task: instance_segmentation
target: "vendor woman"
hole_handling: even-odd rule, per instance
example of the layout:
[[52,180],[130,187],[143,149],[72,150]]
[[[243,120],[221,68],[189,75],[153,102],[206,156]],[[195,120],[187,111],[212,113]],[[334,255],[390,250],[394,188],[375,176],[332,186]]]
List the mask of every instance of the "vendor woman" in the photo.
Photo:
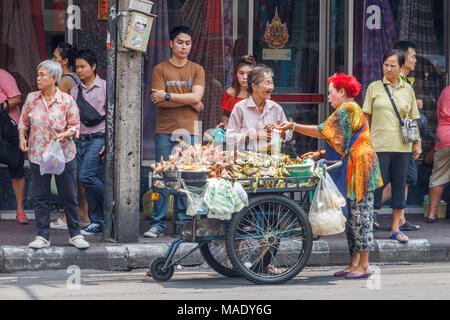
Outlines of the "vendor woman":
[[328,101],[335,111],[325,122],[317,126],[297,124],[290,122],[285,122],[277,128],[287,132],[292,129],[301,134],[320,139],[326,139],[326,150],[315,153],[315,159],[324,158],[331,160],[343,160],[344,164],[339,168],[331,170],[330,174],[340,191],[348,200],[344,213],[347,217],[346,232],[351,258],[350,265],[342,271],[336,272],[333,276],[343,276],[350,279],[370,277],[371,273],[369,266],[369,254],[374,248],[372,213],[374,201],[374,191],[383,185],[377,156],[372,145],[369,128],[366,118],[360,107],[353,99],[359,94],[361,86],[355,77],[342,74],[336,74],[329,78],[329,92]]
[[[248,75],[247,79],[248,83],[247,90],[251,96],[235,105],[229,119],[226,135],[227,147],[228,151],[235,148],[244,149],[247,139],[249,148],[254,151],[258,151],[267,150],[268,145],[271,141],[273,133],[272,130],[282,123],[288,120],[281,106],[270,99],[272,91],[274,90],[273,77],[273,73],[271,69],[264,65],[257,65]],[[289,130],[285,130],[281,135],[284,141],[291,140],[293,131]]]

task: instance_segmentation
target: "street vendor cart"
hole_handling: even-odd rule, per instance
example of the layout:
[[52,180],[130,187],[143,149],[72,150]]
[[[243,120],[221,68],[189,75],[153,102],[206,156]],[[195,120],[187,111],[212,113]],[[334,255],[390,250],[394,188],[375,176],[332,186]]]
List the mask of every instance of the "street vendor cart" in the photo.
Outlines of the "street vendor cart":
[[[313,241],[313,235],[306,212],[302,207],[303,203],[310,201],[310,194],[315,190],[318,178],[313,176],[294,177],[241,178],[231,178],[223,179],[231,183],[240,182],[248,197],[248,203],[240,210],[232,214],[231,219],[223,220],[208,218],[208,214],[201,212],[194,216],[191,223],[185,224],[179,238],[171,244],[165,256],[155,259],[151,264],[148,274],[157,281],[167,281],[171,279],[177,264],[198,249],[206,263],[217,272],[227,277],[242,277],[256,284],[280,284],[290,280],[301,272],[310,257]],[[150,173],[150,186],[163,183],[173,193],[186,195],[186,187],[191,192],[199,194],[206,188],[209,180],[204,177],[197,179],[191,175],[187,180],[181,170],[161,177],[155,177]],[[182,243],[196,243],[195,247],[181,257],[175,259],[175,253]],[[330,170],[342,164],[338,162],[328,167],[324,165],[322,170]],[[215,226],[211,230],[207,230],[209,225]]]

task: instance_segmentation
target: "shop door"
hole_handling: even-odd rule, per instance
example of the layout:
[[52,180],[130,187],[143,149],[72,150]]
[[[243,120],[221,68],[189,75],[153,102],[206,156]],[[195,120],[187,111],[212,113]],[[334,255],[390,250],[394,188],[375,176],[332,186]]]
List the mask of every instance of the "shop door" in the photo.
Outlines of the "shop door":
[[[274,79],[275,91],[271,98],[282,106],[289,120],[304,124],[317,124],[323,120],[326,114],[325,107],[326,97],[327,60],[327,31],[329,27],[327,16],[329,1],[313,0],[249,0],[245,9],[240,4],[240,9],[248,10],[247,39],[246,50],[254,56],[257,62],[270,66],[274,72]],[[295,135],[292,142],[287,144],[285,152],[299,155],[318,148],[318,140],[299,135]]]

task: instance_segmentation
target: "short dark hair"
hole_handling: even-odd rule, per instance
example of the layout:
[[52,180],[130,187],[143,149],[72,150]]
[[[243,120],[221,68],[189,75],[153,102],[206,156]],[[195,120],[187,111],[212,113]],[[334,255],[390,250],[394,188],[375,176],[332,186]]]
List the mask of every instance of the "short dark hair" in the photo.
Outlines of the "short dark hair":
[[[92,68],[94,64],[97,66],[97,58],[95,54],[92,50],[88,49],[84,49],[77,52],[75,56],[75,59],[82,59],[86,61]],[[97,70],[97,67],[94,71],[95,74]]]
[[399,41],[394,47],[394,49],[398,49],[403,51],[405,55],[408,53],[409,48],[416,50],[416,47],[412,42],[408,41]]
[[393,56],[397,56],[400,67],[402,67],[405,63],[405,55],[403,51],[399,49],[394,49],[387,51],[384,55],[383,59],[383,63],[389,58]]
[[193,40],[193,32],[189,27],[183,26],[177,26],[170,31],[170,41],[173,41],[178,35],[183,33],[186,34],[188,34]]

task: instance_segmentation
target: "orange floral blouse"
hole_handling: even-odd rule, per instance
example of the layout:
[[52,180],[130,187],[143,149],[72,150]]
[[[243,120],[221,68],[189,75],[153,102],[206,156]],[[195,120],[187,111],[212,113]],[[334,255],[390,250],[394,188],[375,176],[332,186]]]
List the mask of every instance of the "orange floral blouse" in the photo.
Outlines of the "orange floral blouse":
[[350,143],[353,135],[359,131],[364,125],[366,118],[362,110],[359,105],[353,102],[343,103],[324,123],[319,125],[319,130],[331,147],[338,153],[343,156],[348,155],[346,187],[347,187],[347,197],[351,200],[361,201],[367,192],[375,190],[383,185],[378,159],[371,142],[369,125],[368,123],[354,143],[350,148]]

